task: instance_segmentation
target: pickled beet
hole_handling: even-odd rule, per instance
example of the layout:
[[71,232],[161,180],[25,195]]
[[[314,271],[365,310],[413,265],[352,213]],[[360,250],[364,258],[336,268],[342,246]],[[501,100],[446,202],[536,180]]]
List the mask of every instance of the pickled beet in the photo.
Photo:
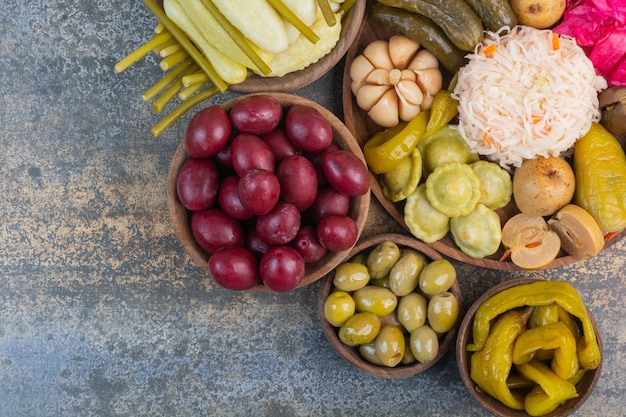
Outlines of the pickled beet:
[[209,259],[209,271],[217,283],[221,286],[227,289],[238,291],[246,290],[260,284],[260,280],[257,257],[251,251],[241,247],[225,247],[216,251]]
[[350,249],[356,243],[358,236],[358,228],[355,222],[350,217],[338,215],[330,215],[321,219],[318,224],[316,230],[318,239],[323,246],[332,251],[338,252]]
[[285,292],[294,289],[303,279],[305,272],[305,263],[300,253],[293,248],[286,246],[274,246],[267,251],[261,259],[259,267],[261,279],[267,288],[273,291],[280,292]]
[[245,240],[243,229],[239,222],[231,218],[218,209],[208,209],[206,210],[193,212],[191,216],[191,228],[193,236],[198,245],[211,254],[223,247],[235,246],[239,247],[243,247]]
[[178,173],[176,185],[178,197],[183,206],[192,211],[204,210],[212,206],[216,200],[219,184],[219,177],[218,170],[215,163],[209,159],[190,159],[183,164]]
[[233,106],[230,112],[230,119],[233,127],[239,132],[248,133],[259,135],[267,133],[276,128],[282,119],[283,113],[282,106],[278,100],[270,96],[260,94],[246,97]]
[[212,156],[225,147],[230,138],[232,128],[229,116],[219,105],[213,105],[195,114],[190,121],[186,129],[183,143],[186,151],[189,156],[193,158],[207,158]]

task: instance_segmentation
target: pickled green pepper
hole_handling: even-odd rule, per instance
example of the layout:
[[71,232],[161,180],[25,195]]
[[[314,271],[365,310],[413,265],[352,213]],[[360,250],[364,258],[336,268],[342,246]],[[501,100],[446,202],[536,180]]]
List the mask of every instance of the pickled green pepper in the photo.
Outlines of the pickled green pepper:
[[524,408],[527,413],[532,416],[541,416],[549,413],[555,409],[562,403],[567,400],[578,396],[575,386],[570,382],[560,378],[546,365],[539,361],[534,360],[528,363],[515,366],[522,376],[539,384],[531,390],[526,396],[524,400]]

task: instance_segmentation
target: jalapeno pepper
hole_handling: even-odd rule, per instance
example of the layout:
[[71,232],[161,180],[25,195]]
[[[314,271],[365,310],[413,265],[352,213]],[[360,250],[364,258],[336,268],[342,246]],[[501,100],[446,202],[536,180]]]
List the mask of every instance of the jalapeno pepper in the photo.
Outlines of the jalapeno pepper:
[[582,336],[578,343],[577,354],[580,366],[585,369],[596,369],[600,362],[600,352],[592,322],[589,317],[585,306],[579,294],[570,283],[558,281],[537,281],[532,283],[517,286],[504,290],[485,301],[476,312],[473,324],[473,343],[467,345],[467,351],[478,351],[482,349],[489,334],[491,321],[503,312],[523,306],[537,306],[548,305],[555,302],[570,314],[578,318],[582,326]]
[[373,173],[380,174],[390,172],[396,167],[398,163],[411,154],[416,145],[422,137],[428,121],[430,113],[429,111],[422,111],[402,128],[395,127],[383,132],[378,133],[365,143],[363,150],[364,156],[368,166]]
[[470,377],[477,385],[490,395],[509,407],[518,410],[524,410],[524,400],[522,394],[512,393],[507,384],[507,380],[512,366],[512,356],[515,340],[525,329],[531,310],[526,308],[525,310],[511,310],[504,313],[496,320],[492,331],[487,338],[483,349],[472,354]]
[[562,403],[567,400],[578,396],[575,386],[567,380],[563,380],[556,375],[550,368],[540,361],[534,360],[528,363],[515,366],[521,375],[539,384],[531,390],[526,396],[524,400],[524,408],[526,412],[532,416],[541,416],[549,413],[555,409]]
[[534,359],[535,352],[541,349],[546,350],[553,350],[552,369],[559,378],[564,379],[568,379],[573,377],[579,369],[579,365],[576,350],[576,340],[567,326],[562,322],[558,321],[556,322],[526,330],[520,334],[515,342],[512,362],[517,365],[527,363]]

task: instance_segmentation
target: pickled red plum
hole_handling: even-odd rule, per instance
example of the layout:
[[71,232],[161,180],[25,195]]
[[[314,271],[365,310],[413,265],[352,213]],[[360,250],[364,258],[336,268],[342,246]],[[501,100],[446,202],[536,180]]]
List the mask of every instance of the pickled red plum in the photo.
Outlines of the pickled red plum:
[[225,178],[221,183],[218,195],[218,199],[220,207],[227,215],[235,219],[242,220],[251,218],[253,215],[250,211],[245,208],[240,199],[238,189],[239,177],[233,175]]
[[273,291],[280,292],[284,292],[294,289],[302,280],[305,273],[305,263],[300,253],[293,248],[286,246],[276,246],[269,249],[262,257],[260,263],[260,277],[266,287]]
[[237,291],[247,290],[259,284],[260,280],[258,268],[258,260],[251,251],[241,247],[225,247],[216,251],[209,259],[209,271],[217,283],[224,288]]
[[318,238],[321,244],[329,250],[337,252],[343,251],[351,248],[356,243],[358,236],[358,229],[356,223],[350,217],[337,215],[330,215],[321,219],[316,229]]
[[262,169],[273,172],[275,168],[275,162],[273,153],[267,144],[257,136],[250,134],[239,134],[233,138],[230,148],[231,159],[234,170],[239,176],[243,176],[246,172],[255,169]]
[[184,146],[188,155],[193,158],[207,158],[212,156],[226,146],[230,138],[232,128],[228,114],[218,105],[213,105],[195,114],[190,121],[187,127],[184,138]]
[[287,112],[285,119],[285,130],[290,140],[300,149],[309,152],[317,152],[322,150],[331,145],[333,137],[332,129],[329,122],[315,109],[311,107],[300,105],[293,105]]
[[269,146],[273,153],[276,161],[281,161],[286,157],[298,154],[298,150],[294,144],[290,141],[282,127],[278,127],[270,132],[260,136],[263,141]]
[[181,168],[177,177],[177,194],[183,206],[192,211],[204,210],[212,206],[217,198],[219,183],[219,176],[217,167],[213,161],[206,159],[189,159]]
[[332,214],[341,215],[345,215],[348,213],[350,205],[350,199],[347,195],[340,192],[331,187],[326,187],[319,190],[315,200],[309,211],[314,222],[318,222],[322,218]]
[[191,228],[195,241],[206,251],[211,254],[223,247],[236,246],[240,247],[244,245],[245,239],[243,230],[239,222],[231,218],[218,209],[210,209],[206,210],[193,212],[191,216]]
[[281,121],[283,114],[282,106],[279,101],[270,96],[261,94],[247,97],[238,102],[230,111],[230,118],[232,125],[237,131],[259,135],[267,133],[275,129]]
[[276,176],[272,172],[257,169],[249,171],[239,180],[238,189],[239,197],[243,205],[247,210],[256,215],[262,215],[271,211],[279,200],[280,194],[280,185]]
[[318,188],[317,174],[313,165],[309,160],[302,156],[298,155],[294,155],[286,158],[280,163],[276,172],[281,188],[281,197],[286,201],[296,206],[298,210],[303,211],[310,207],[315,200],[317,194]]
[[322,259],[326,254],[328,250],[323,246],[322,246],[317,237],[315,228],[312,226],[302,226],[296,236],[291,245],[302,255],[305,263],[309,263],[316,262]]
[[324,154],[322,161],[323,172],[330,185],[339,191],[352,197],[360,196],[366,193],[369,189],[369,174],[366,165],[358,158],[353,154],[345,150],[334,150]]
[[300,227],[300,213],[295,205],[285,202],[280,202],[268,213],[257,218],[256,225],[256,231],[261,239],[271,245],[284,245],[292,241],[296,236]]

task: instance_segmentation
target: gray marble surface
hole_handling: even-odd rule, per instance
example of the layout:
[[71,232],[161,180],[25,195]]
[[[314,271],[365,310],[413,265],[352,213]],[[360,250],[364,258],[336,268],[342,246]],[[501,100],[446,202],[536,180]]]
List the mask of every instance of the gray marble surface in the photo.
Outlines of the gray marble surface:
[[[482,416],[487,414],[471,398],[460,381],[453,353],[423,374],[403,380],[379,380],[360,373],[341,359],[328,345],[319,326],[316,305],[319,283],[286,294],[234,293],[217,287],[188,257],[173,234],[166,206],[165,185],[170,159],[182,137],[188,116],[156,139],[148,131],[160,118],[139,96],[162,75],[155,56],[148,57],[121,74],[114,73],[113,64],[149,37],[156,21],[140,1],[43,1],[3,0],[0,18],[0,243],[0,416],[351,416]],[[605,344],[603,373],[595,392],[575,416],[623,416],[626,366],[626,304],[626,244],[622,241],[590,260],[553,270],[513,274],[456,264],[466,308],[487,289],[501,281],[527,276],[569,280],[576,286],[598,320]],[[342,63],[318,82],[295,92],[321,103],[339,115]],[[369,223],[366,235],[399,229],[390,219],[387,224]],[[228,93],[212,101],[223,101],[232,95]],[[374,198],[372,210],[381,210]]]

